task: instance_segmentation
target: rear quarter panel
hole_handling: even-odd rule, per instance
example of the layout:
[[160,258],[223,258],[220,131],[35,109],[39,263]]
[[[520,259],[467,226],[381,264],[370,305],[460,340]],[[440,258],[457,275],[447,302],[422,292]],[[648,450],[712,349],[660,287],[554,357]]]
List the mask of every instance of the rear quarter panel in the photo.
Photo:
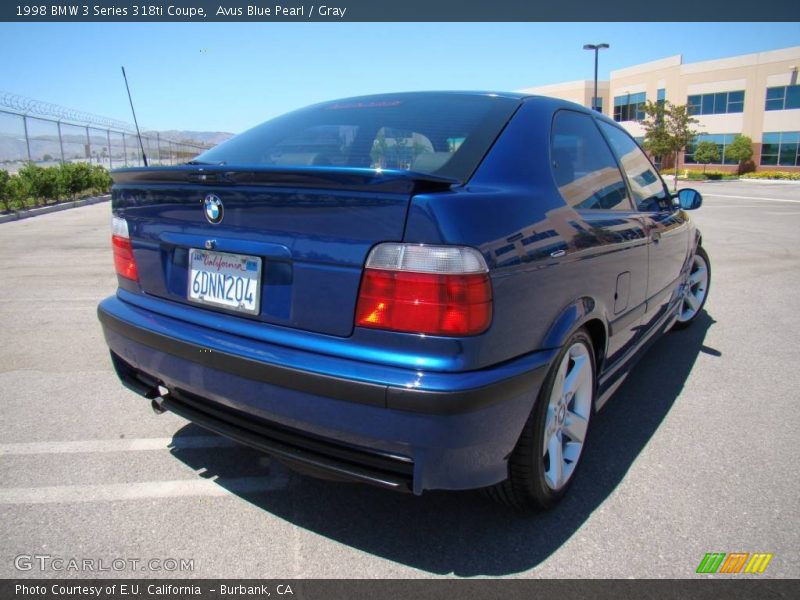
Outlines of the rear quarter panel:
[[[638,268],[646,271],[645,234],[640,216],[633,211],[588,211],[584,215],[565,204],[552,177],[549,152],[552,115],[558,108],[571,108],[560,101],[544,98],[532,98],[523,104],[467,185],[451,193],[415,196],[410,208],[405,237],[408,242],[462,244],[480,248],[490,267],[494,298],[494,315],[491,327],[483,336],[462,339],[462,350],[474,357],[473,368],[504,361],[535,350],[560,346],[572,331],[590,319],[599,319],[607,332],[613,313],[617,275],[629,268],[634,252],[640,258]],[[603,235],[604,220],[623,220],[631,234],[627,236]],[[605,355],[607,347],[613,353],[624,349],[631,341],[629,336],[615,336],[600,352]],[[644,286],[630,302],[631,308],[644,300]],[[556,250],[565,250],[563,258],[550,256]]]

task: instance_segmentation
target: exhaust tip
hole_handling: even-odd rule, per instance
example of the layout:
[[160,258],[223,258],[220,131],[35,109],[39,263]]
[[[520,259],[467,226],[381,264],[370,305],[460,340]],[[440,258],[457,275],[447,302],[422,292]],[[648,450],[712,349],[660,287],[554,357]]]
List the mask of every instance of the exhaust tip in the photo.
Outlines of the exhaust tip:
[[160,396],[151,400],[151,407],[154,413],[158,415],[163,414],[167,410],[161,406],[163,400]]

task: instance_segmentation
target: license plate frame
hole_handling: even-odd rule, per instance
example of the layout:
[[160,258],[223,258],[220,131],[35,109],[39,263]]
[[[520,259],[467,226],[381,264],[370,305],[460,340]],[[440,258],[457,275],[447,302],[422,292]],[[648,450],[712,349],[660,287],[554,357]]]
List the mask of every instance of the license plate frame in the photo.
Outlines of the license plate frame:
[[[262,296],[262,257],[242,254],[221,252],[190,247],[188,254],[187,275],[187,290],[186,297],[188,301],[204,306],[227,310],[242,314],[259,315]],[[242,298],[237,300],[238,286],[236,278],[242,279]],[[253,292],[254,302],[246,302],[248,292]],[[209,298],[208,293],[212,289],[216,293]],[[255,272],[251,269],[255,262]],[[207,274],[204,279],[201,273]],[[198,286],[194,286],[196,278]]]

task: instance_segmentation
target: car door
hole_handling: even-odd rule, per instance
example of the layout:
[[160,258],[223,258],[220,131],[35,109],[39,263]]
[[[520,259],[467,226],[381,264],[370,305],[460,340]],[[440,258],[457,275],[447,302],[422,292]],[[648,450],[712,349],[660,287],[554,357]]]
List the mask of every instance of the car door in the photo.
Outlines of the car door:
[[687,215],[673,204],[671,196],[663,181],[649,159],[627,132],[616,126],[606,122],[600,122],[601,129],[607,137],[618,158],[629,184],[636,208],[643,218],[648,240],[648,276],[644,328],[655,325],[668,309],[670,302],[679,287],[681,270],[686,260],[689,248],[689,224]]
[[632,203],[622,174],[609,146],[589,115],[568,110],[559,110],[553,120],[551,142],[552,167],[554,179],[565,204],[563,208],[547,213],[552,229],[568,242],[567,257],[559,276],[562,281],[580,282],[579,290],[601,301],[609,326],[609,334],[606,365],[611,365],[635,343],[644,311],[648,263],[646,237],[641,217]]

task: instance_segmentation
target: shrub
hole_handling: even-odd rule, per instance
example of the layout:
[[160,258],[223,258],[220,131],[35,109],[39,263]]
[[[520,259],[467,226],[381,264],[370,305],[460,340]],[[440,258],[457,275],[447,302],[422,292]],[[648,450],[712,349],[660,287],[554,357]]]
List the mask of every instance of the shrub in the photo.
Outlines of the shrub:
[[732,179],[737,177],[736,173],[731,173],[719,171],[711,171],[685,170],[685,178],[693,181],[712,180]]
[[65,163],[60,166],[62,184],[64,189],[73,199],[80,193],[92,187],[93,181],[93,170],[91,166],[85,163]]
[[24,197],[19,198],[24,206],[31,195],[33,195],[33,191],[34,183],[39,176],[38,172],[42,169],[31,162],[28,162],[19,170],[14,178],[18,184],[15,190],[17,194],[22,194],[24,191]]
[[5,211],[7,212],[11,210],[10,205],[11,198],[10,197],[10,189],[9,184],[10,180],[10,176],[6,170],[0,170],[0,201],[2,201]]
[[23,209],[32,204],[36,206],[49,201],[57,202],[65,196],[75,197],[84,193],[107,193],[111,186],[112,180],[106,169],[98,165],[92,166],[85,163],[69,163],[43,168],[31,162],[25,165],[16,175],[10,175],[5,171],[0,171],[0,201],[6,211]]
[[50,199],[56,202],[65,195],[65,189],[63,182],[60,167],[53,167],[44,168],[40,178],[37,191],[39,196],[44,199],[45,205]]
[[103,166],[96,165],[92,167],[90,179],[91,184],[90,186],[95,193],[108,193],[113,182],[111,177],[108,172]]
[[30,191],[25,180],[16,175],[10,177],[7,187],[8,194],[10,199],[9,206],[10,210],[18,210],[24,208],[28,202],[30,195]]
[[21,180],[22,188],[26,191],[28,196],[32,196],[34,200],[34,204],[38,206],[43,198],[41,194],[42,190],[42,180],[44,176],[44,169],[31,162],[30,162],[18,171],[17,177]]
[[760,171],[758,172],[753,172],[742,175],[742,178],[747,179],[763,179],[786,180],[793,180],[800,181],[800,172],[770,171]]

